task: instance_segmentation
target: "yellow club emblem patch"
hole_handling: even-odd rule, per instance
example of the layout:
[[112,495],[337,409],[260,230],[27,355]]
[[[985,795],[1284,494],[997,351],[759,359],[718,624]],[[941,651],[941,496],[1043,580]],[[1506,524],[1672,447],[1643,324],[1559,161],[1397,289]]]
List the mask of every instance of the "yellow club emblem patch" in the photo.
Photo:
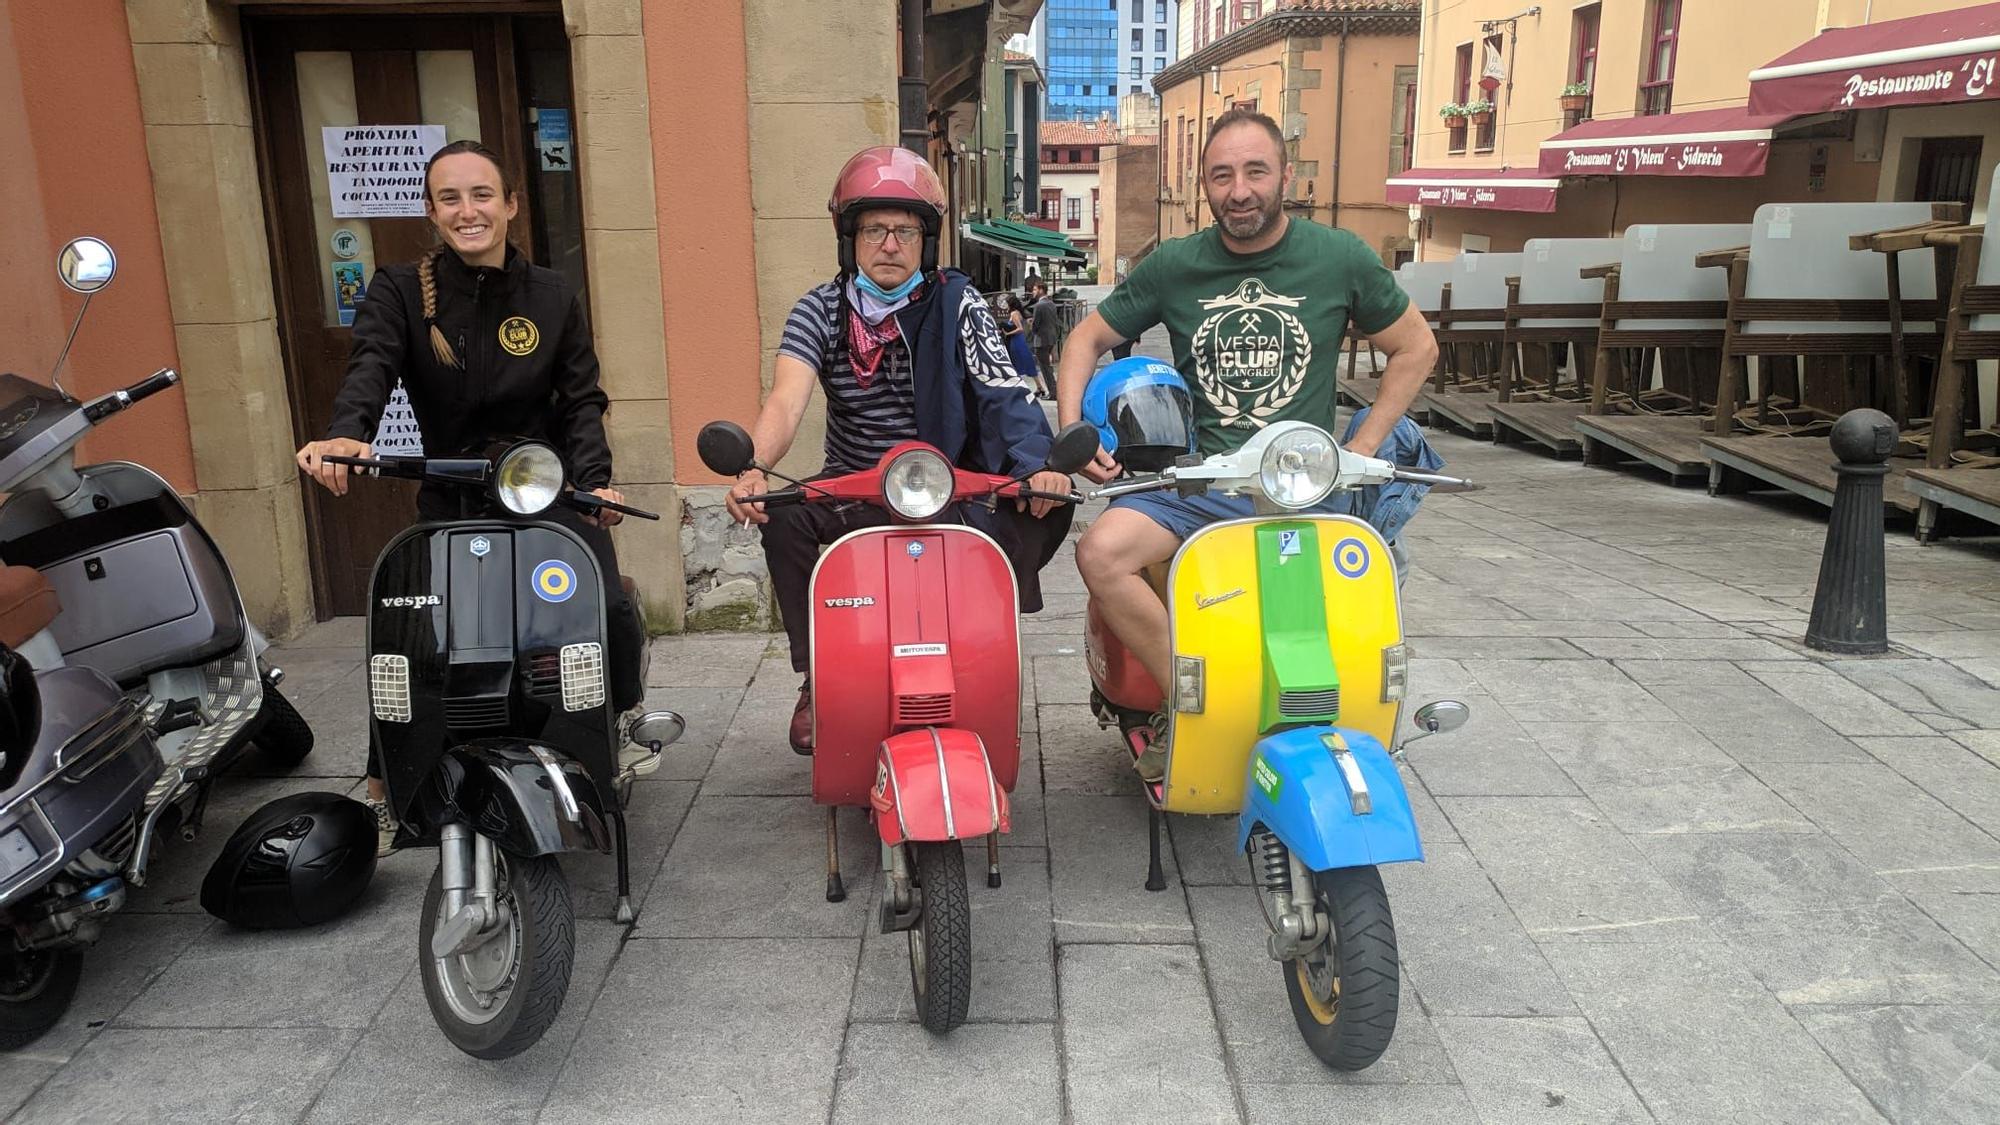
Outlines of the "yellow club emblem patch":
[[525,356],[533,352],[539,343],[539,329],[525,317],[515,316],[507,319],[499,327],[498,336],[499,342],[506,351],[515,356]]

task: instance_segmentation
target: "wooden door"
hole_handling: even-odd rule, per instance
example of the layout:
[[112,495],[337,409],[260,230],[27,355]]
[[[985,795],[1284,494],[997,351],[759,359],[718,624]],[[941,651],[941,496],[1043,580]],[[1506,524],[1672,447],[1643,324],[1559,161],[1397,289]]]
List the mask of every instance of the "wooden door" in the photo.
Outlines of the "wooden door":
[[[324,437],[347,365],[355,308],[378,267],[414,260],[436,242],[429,220],[419,217],[335,218],[321,128],[358,125],[443,125],[446,142],[477,138],[501,156],[512,182],[525,187],[509,239],[530,257],[581,276],[580,213],[572,173],[563,174],[548,216],[538,216],[542,182],[528,98],[559,110],[566,128],[570,114],[566,43],[559,17],[532,15],[340,17],[246,17],[245,28],[263,196],[272,251],[278,322],[297,443]],[[301,478],[318,617],[363,613],[370,570],[382,546],[414,518],[414,484],[365,480],[339,499]],[[521,66],[531,53],[545,69],[560,63],[559,81],[527,81]],[[528,159],[537,161],[538,175],[526,176]]]

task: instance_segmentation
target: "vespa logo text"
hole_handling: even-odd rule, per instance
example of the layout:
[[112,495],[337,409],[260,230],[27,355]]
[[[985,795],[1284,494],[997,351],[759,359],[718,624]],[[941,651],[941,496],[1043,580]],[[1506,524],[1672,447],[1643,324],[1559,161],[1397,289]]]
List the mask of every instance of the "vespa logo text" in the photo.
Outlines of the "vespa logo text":
[[1205,609],[1240,596],[1247,592],[1242,588],[1237,588],[1215,596],[1207,597],[1196,595],[1195,604],[1198,610]]
[[440,595],[421,595],[385,597],[379,600],[382,608],[422,608],[440,606],[443,600]]
[[874,606],[877,600],[870,596],[861,596],[859,597],[844,597],[824,599],[824,605],[828,608],[853,608]]

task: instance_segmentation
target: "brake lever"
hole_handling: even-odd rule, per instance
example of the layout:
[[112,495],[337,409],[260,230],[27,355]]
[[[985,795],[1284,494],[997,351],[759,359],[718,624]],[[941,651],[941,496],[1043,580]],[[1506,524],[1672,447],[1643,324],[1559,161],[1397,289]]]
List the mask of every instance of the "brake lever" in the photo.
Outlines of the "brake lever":
[[656,521],[661,518],[658,514],[625,505],[579,490],[571,490],[567,495],[568,502],[586,514],[594,515],[603,510],[610,510],[639,518]]

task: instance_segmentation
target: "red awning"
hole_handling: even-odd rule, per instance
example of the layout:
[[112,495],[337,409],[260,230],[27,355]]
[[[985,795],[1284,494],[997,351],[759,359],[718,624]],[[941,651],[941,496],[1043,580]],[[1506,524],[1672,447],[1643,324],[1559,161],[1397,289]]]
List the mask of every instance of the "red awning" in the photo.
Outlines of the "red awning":
[[1757,176],[1764,172],[1774,128],[1788,118],[1782,115],[1753,115],[1738,107],[1585,122],[1542,143],[1538,171],[1544,175],[1673,176],[1740,177]]
[[1752,113],[1793,115],[1867,108],[1974,101],[2000,98],[2000,2],[1856,27],[1830,29],[1752,73],[1748,108]]
[[1537,169],[1452,168],[1448,169],[1412,169],[1386,180],[1387,202],[1503,211],[1554,212],[1559,180],[1543,176]]

